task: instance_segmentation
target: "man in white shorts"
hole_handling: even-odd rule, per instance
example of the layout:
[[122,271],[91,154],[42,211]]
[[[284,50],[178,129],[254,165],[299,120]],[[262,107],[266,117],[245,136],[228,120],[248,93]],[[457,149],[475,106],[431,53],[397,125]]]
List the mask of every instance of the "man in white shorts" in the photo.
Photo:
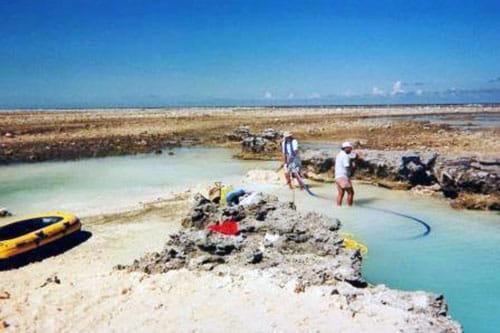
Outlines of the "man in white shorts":
[[356,157],[356,153],[352,152],[352,144],[348,142],[342,143],[342,149],[337,155],[335,159],[335,180],[338,192],[336,203],[339,206],[341,206],[345,191],[347,194],[347,203],[350,207],[353,204],[354,192],[350,178],[352,174],[352,170],[354,166],[353,161]]

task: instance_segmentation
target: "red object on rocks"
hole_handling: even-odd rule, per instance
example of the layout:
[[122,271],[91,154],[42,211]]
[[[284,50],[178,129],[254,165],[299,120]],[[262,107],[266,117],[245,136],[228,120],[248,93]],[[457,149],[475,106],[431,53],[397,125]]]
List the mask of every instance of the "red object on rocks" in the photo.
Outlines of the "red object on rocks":
[[211,225],[207,226],[207,229],[211,231],[216,232],[227,235],[234,235],[238,234],[239,230],[238,224],[236,221],[232,220],[227,220],[218,225]]

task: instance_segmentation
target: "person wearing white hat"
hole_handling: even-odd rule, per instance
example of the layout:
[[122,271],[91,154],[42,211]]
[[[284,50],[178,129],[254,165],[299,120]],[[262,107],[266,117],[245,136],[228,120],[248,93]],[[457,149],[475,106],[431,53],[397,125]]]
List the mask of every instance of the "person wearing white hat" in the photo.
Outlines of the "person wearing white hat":
[[354,165],[353,161],[357,157],[356,153],[352,152],[353,147],[351,143],[346,141],[342,143],[341,147],[342,149],[337,155],[335,159],[335,182],[337,187],[338,193],[336,203],[339,206],[341,206],[345,192],[347,192],[347,203],[350,207],[353,203],[354,195],[354,190],[350,179]]
[[[285,174],[286,181],[288,186],[293,190],[293,186],[291,180],[291,176],[294,172],[298,173],[301,167],[301,162],[298,153],[298,143],[291,132],[285,131],[283,134],[283,140],[281,143],[281,148],[282,158]],[[299,183],[300,188],[302,189],[302,185]]]

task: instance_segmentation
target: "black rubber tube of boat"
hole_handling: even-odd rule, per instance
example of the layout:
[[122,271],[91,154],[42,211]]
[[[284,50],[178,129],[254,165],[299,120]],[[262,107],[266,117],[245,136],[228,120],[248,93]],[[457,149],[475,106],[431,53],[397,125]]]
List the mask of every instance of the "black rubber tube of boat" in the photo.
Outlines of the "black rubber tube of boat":
[[383,212],[394,215],[407,218],[408,219],[412,220],[424,226],[425,230],[423,234],[418,237],[423,237],[428,235],[431,231],[431,226],[423,220],[413,216],[401,213],[386,209],[379,208],[363,205],[359,205],[359,206],[370,209]]

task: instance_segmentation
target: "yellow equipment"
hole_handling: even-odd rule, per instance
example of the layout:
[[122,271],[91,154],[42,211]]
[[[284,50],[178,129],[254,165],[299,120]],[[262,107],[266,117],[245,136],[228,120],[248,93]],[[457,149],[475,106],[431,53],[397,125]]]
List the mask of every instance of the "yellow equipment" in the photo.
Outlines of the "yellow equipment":
[[0,225],[0,259],[7,259],[17,255],[39,247],[52,242],[76,232],[81,229],[81,224],[78,218],[72,214],[60,212],[49,212],[43,214],[28,216],[11,220]]
[[359,250],[364,257],[368,252],[368,249],[366,245],[360,243],[353,239],[351,234],[344,233],[343,235],[342,233],[343,240],[344,238],[343,244],[345,247],[354,250]]
[[210,201],[218,203],[221,205],[225,205],[227,204],[226,195],[234,190],[233,186],[231,185],[223,185],[222,182],[215,182],[215,185],[209,191],[209,197]]
[[221,205],[225,205],[227,204],[226,195],[234,190],[233,186],[231,185],[226,185],[221,188],[221,199],[220,201]]

